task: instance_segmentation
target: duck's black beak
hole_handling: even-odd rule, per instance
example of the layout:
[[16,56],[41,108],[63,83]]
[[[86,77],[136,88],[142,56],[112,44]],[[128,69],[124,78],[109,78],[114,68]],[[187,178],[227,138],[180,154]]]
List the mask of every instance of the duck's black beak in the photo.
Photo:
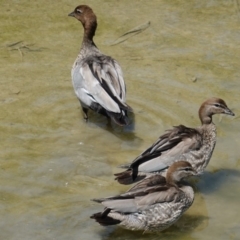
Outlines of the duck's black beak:
[[230,109],[226,108],[224,113],[228,115],[235,116],[235,115]]
[[75,17],[75,15],[74,11],[70,13],[69,12],[68,16]]

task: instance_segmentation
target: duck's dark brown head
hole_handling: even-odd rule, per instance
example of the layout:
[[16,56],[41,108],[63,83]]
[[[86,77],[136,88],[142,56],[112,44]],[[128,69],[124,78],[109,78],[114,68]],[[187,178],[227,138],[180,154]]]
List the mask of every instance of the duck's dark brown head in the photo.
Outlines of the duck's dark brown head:
[[212,115],[217,114],[225,114],[233,116],[235,115],[227,106],[224,100],[221,100],[223,99],[213,97],[205,101],[201,106],[199,110],[199,117],[203,125],[204,124],[210,124],[212,121]]
[[176,184],[182,180],[184,178],[191,176],[196,175],[196,172],[193,168],[189,162],[185,161],[177,161],[170,166],[167,171],[166,178],[167,183],[172,184]]
[[85,5],[78,5],[74,10],[74,11],[67,15],[74,17],[81,22],[84,28],[86,33],[89,37],[93,37],[95,33],[95,31],[97,27],[97,18],[93,11],[89,6]]

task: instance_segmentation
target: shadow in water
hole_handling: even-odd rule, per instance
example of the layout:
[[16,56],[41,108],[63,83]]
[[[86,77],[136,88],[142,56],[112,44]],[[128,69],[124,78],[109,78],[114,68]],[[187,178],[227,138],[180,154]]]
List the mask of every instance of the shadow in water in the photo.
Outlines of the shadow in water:
[[240,177],[240,170],[232,169],[220,169],[218,170],[217,170],[210,172],[207,171],[203,174],[195,179],[195,185],[197,189],[195,190],[199,191],[203,192],[201,193],[207,194],[215,192],[215,191],[220,190],[218,189],[225,186],[223,185],[227,185],[231,182],[234,182],[234,179],[239,179]]
[[111,120],[106,118],[106,117],[99,114],[93,113],[91,114],[90,119],[86,124],[91,127],[93,127],[97,126],[105,130],[122,140],[131,142],[133,141],[142,142],[142,139],[141,139],[135,135],[135,115],[132,111],[132,113],[128,113],[130,121],[130,124],[126,126],[120,126],[115,123]]

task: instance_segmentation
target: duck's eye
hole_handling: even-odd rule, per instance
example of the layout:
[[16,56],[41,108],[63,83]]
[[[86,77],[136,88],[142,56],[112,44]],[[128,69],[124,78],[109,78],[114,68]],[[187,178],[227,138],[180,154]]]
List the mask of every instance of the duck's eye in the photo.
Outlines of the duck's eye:
[[81,14],[83,12],[79,9],[78,9],[75,11],[79,14]]
[[216,107],[221,107],[221,105],[217,103],[213,105]]
[[184,169],[186,170],[184,171],[189,171],[193,170],[189,167]]

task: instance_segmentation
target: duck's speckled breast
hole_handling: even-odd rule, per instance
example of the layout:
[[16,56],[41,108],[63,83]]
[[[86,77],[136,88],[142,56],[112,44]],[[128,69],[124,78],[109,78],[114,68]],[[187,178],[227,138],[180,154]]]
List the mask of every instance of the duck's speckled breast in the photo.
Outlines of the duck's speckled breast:
[[199,128],[198,129],[202,136],[202,144],[200,148],[198,150],[192,151],[188,154],[186,154],[185,159],[186,161],[190,162],[190,163],[197,172],[198,174],[202,173],[208,164],[212,155],[216,142],[216,127],[214,123],[210,123],[212,124],[204,125]]

